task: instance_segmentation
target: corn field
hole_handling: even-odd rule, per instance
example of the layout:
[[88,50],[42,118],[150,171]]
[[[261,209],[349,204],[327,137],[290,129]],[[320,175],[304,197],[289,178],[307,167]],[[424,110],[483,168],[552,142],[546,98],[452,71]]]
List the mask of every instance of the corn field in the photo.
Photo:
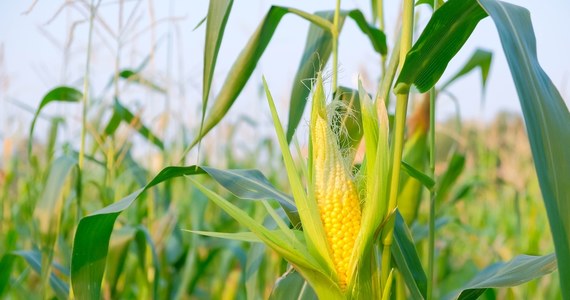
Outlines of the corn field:
[[[194,28],[180,28],[174,1],[72,0],[62,2],[46,24],[68,18],[63,34],[52,36],[41,26],[39,30],[61,46],[62,80],[43,91],[32,107],[14,97],[2,96],[0,106],[7,118],[0,131],[3,147],[0,165],[0,299],[546,299],[570,299],[570,117],[563,90],[559,91],[539,62],[531,13],[523,7],[498,0],[367,1],[365,9],[340,0],[327,1],[327,11],[307,11],[291,6],[272,5],[241,47],[227,30],[235,18],[249,18],[235,7],[252,5],[231,0],[209,0],[205,16],[193,11]],[[445,107],[466,105],[460,100],[474,91],[450,89],[468,78],[472,88],[483,95],[497,60],[506,62],[522,113],[501,112],[491,120],[466,120],[457,113],[443,120],[438,114]],[[449,67],[484,20],[497,31],[502,54],[479,48],[457,69]],[[369,48],[375,58],[366,64],[379,75],[356,73],[352,85],[343,84],[343,52],[352,47]],[[294,32],[295,39],[305,39],[300,57],[287,57],[290,45],[274,34],[294,19],[308,26],[308,32]],[[203,44],[189,46],[199,54],[190,81],[183,74],[183,32],[198,32]],[[297,66],[293,73],[263,68],[266,60]],[[14,111],[31,117],[22,126],[10,131]],[[347,47],[346,26],[352,26],[360,44]],[[45,2],[34,0],[22,15],[37,13]],[[394,20],[386,14],[386,6],[398,4],[398,13]],[[0,72],[0,89],[9,90],[8,76]],[[169,11],[167,19],[156,18],[156,11]],[[284,96],[275,86],[290,85]],[[112,59],[101,59],[103,52],[111,53]],[[271,55],[278,47],[282,56]],[[250,113],[236,117],[235,111]]]

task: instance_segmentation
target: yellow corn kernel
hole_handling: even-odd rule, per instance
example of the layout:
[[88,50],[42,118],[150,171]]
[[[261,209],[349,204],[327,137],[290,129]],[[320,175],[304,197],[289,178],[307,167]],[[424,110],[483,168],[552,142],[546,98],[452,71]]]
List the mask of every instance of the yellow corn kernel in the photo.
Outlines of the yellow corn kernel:
[[313,163],[315,179],[315,197],[317,202],[334,263],[339,279],[340,288],[345,290],[349,279],[349,265],[357,235],[360,229],[361,215],[359,196],[348,169],[344,162],[335,137],[326,120],[319,115],[312,125]]

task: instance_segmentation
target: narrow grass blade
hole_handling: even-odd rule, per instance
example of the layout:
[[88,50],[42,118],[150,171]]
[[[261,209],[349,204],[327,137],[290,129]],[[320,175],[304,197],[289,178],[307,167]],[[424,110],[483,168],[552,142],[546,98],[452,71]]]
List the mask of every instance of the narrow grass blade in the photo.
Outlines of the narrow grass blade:
[[516,286],[551,273],[556,269],[556,257],[554,253],[546,256],[535,256],[521,255],[514,258],[510,261],[497,263],[489,266],[480,272],[470,281],[458,291],[454,292],[449,298],[455,298],[458,294],[458,299],[465,300],[475,300],[489,288],[496,288]]
[[435,85],[445,70],[449,62],[464,44],[480,20],[488,16],[485,12],[478,4],[475,0],[449,0],[438,9],[434,13],[424,30],[408,54],[394,88],[395,93],[400,94],[408,91],[413,83],[421,93],[426,92]]
[[30,129],[28,140],[28,156],[31,156],[31,151],[33,138],[33,134],[36,122],[39,115],[44,107],[50,103],[55,102],[80,102],[83,96],[81,92],[74,88],[65,86],[61,86],[51,90],[45,95],[40,103],[38,108],[35,113],[31,124]]
[[[570,282],[570,217],[570,185],[567,184],[570,180],[570,115],[567,107],[559,92],[539,64],[537,57],[536,41],[529,12],[521,7],[497,1],[481,0],[479,2],[491,17],[496,25],[510,70],[512,74],[522,108],[535,166],[553,237],[558,264],[561,285]],[[570,289],[562,289],[563,299],[570,299]]]

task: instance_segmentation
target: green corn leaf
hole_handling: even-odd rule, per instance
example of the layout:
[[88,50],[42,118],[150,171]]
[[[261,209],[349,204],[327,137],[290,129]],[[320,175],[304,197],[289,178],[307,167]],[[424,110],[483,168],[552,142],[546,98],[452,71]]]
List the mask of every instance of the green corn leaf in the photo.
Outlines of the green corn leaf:
[[438,9],[434,13],[428,24],[408,54],[394,88],[395,93],[399,94],[407,92],[412,84],[416,86],[420,92],[425,92],[435,85],[443,73],[449,62],[461,48],[468,38],[480,20],[487,16],[485,12],[475,0],[449,0]]
[[153,299],[159,299],[159,284],[161,280],[160,275],[161,273],[160,262],[154,241],[145,226],[139,225],[136,229],[135,237],[135,241],[137,245],[138,255],[138,259],[141,263],[141,267],[142,271],[147,272],[146,264],[144,263],[146,259],[146,245],[148,245],[150,249],[151,253],[154,272],[153,287]]
[[485,90],[486,85],[488,76],[492,61],[493,53],[489,51],[481,49],[477,49],[472,55],[465,65],[453,76],[449,80],[443,84],[440,89],[443,90],[458,79],[462,77],[472,71],[478,68],[481,70],[481,77],[482,89]]
[[359,28],[368,38],[372,45],[374,50],[378,53],[382,55],[387,55],[387,49],[386,36],[382,31],[371,25],[367,22],[363,14],[360,10],[352,10],[347,12],[346,11],[347,16],[354,20]]
[[[5,254],[0,261],[0,297],[8,289],[10,282],[10,275],[16,259],[23,258],[34,271],[39,275],[43,274],[42,265],[42,254],[37,251],[25,251],[21,250]],[[69,286],[61,279],[52,272],[49,272],[49,283],[58,299],[68,299],[69,295]]]
[[63,196],[65,184],[72,169],[77,163],[75,159],[67,156],[62,156],[55,160],[50,168],[46,183],[40,199],[37,204],[34,211],[34,218],[37,222],[38,227],[41,239],[40,243],[42,256],[41,268],[42,272],[42,280],[47,283],[50,275],[52,262],[54,254],[54,249],[57,238],[60,233],[60,228],[63,211],[64,201]]
[[[479,2],[491,17],[497,27],[503,48],[518,94],[524,117],[538,179],[546,209],[554,242],[558,265],[561,286],[570,281],[570,217],[570,184],[570,152],[570,113],[560,94],[550,79],[542,69],[537,58],[536,43],[529,12],[521,7],[497,1],[480,0]],[[562,289],[563,299],[570,299],[570,290]]]
[[119,72],[118,77],[126,80],[129,82],[136,83],[146,87],[157,92],[164,94],[167,92],[166,89],[146,78],[140,74],[142,72],[139,70],[128,69],[124,69]]
[[[289,115],[287,131],[287,141],[290,142],[298,126],[304,112],[309,94],[313,87],[314,80],[319,72],[323,69],[331,54],[332,48],[332,36],[329,29],[326,29],[315,24],[311,24],[302,58],[294,80],[289,107]],[[349,11],[341,11],[339,15],[339,30],[342,30],[346,17],[353,19],[356,23],[359,29],[367,36],[376,52],[386,56],[387,50],[386,37],[384,33],[366,22],[364,16],[360,10],[351,10]],[[334,14],[333,10],[314,13],[332,22]],[[340,92],[341,98],[345,93],[353,91],[343,87]],[[358,93],[353,93],[356,97],[358,100]],[[359,112],[355,105],[355,112]]]
[[329,299],[336,299],[342,295],[332,278],[329,267],[322,264],[314,257],[309,253],[302,240],[295,238],[291,239],[289,234],[282,230],[272,231],[266,228],[252,218],[244,211],[192,179],[190,179],[198,189],[223,210],[241,224],[246,227],[258,236],[265,244],[294,265],[301,274],[312,284],[314,289],[321,295]]
[[151,143],[158,147],[159,149],[164,150],[164,145],[162,141],[147,127],[142,123],[139,117],[134,115],[129,109],[124,106],[115,98],[113,114],[109,122],[104,130],[105,135],[109,136],[114,134],[121,122],[125,122],[134,129],[146,139]]
[[330,28],[331,23],[321,17],[291,8],[276,6],[272,6],[259,26],[251,37],[232,67],[227,76],[222,88],[216,97],[208,115],[204,121],[203,127],[187,149],[190,149],[198,143],[215,125],[219,123],[233,104],[238,96],[241,92],[256,67],[258,62],[272,38],[275,31],[284,15],[291,13],[301,17],[324,28]]
[[[561,96],[549,78],[541,68],[536,55],[536,42],[528,10],[517,6],[494,0],[450,0],[437,10],[408,55],[396,87],[398,93],[407,91],[412,83],[421,91],[426,91],[434,85],[441,75],[450,60],[458,51],[479,21],[489,13],[497,28],[515,84],[523,112],[538,177],[549,220],[559,264],[559,273],[561,282],[570,282],[570,219],[564,216],[570,215],[570,186],[562,183],[570,181],[570,156],[567,151],[570,147],[570,114]],[[563,299],[570,299],[570,294],[563,290]]]
[[54,102],[80,102],[83,96],[81,92],[74,88],[65,86],[62,86],[54,88],[45,95],[40,103],[38,108],[35,113],[31,124],[30,129],[28,140],[28,156],[31,156],[31,151],[33,138],[33,134],[36,122],[39,115],[44,107],[48,104]]
[[204,55],[203,78],[202,103],[202,125],[205,118],[206,110],[214,72],[220,47],[224,34],[225,29],[233,4],[233,0],[214,0],[209,2],[206,26],[206,33]]
[[307,300],[318,300],[317,296],[311,287],[299,273],[292,268],[277,280],[269,297],[270,300],[286,300],[290,299]]
[[216,232],[207,231],[191,230],[186,230],[182,230],[188,232],[195,234],[211,237],[225,239],[245,242],[256,243],[260,243],[262,242],[258,236],[252,232],[238,232],[234,233]]
[[391,247],[392,253],[392,257],[399,272],[402,276],[404,281],[410,292],[413,299],[425,299],[427,292],[427,278],[423,269],[410,232],[401,214],[397,210],[394,231],[394,242]]
[[201,169],[195,166],[188,167],[168,167],[164,169],[145,186],[137,191],[119,201],[97,211],[85,217],[80,220],[74,237],[71,264],[71,281],[75,297],[78,299],[99,299],[101,296],[101,283],[105,269],[109,243],[114,224],[119,214],[129,207],[146,190],[166,180],[186,175],[201,174],[205,173]]
[[480,272],[470,281],[463,287],[459,290],[454,292],[447,296],[448,299],[455,298],[462,300],[473,300],[477,299],[489,288],[493,288],[510,287],[519,285],[551,273],[556,269],[556,257],[554,253],[546,256],[535,256],[521,255],[514,258],[510,261],[497,263],[489,266]]
[[[325,66],[330,57],[332,50],[332,35],[329,29],[311,23],[305,44],[302,57],[294,79],[289,105],[289,114],[287,128],[287,142],[290,143],[303,115],[310,92],[312,88],[314,79],[317,75]],[[331,22],[333,21],[334,11],[315,12],[315,14]],[[342,30],[345,18],[345,14],[339,14],[339,26]]]
[[141,189],[113,204],[95,212],[81,219],[75,235],[72,259],[72,284],[76,297],[89,295],[93,297],[100,295],[101,282],[104,271],[110,237],[115,221],[119,214],[130,206],[133,202],[137,200],[144,191],[164,181],[181,176],[200,174],[208,174],[221,185],[236,196],[254,200],[269,199],[274,199],[278,201],[287,213],[292,222],[298,221],[299,217],[290,197],[276,190],[260,172],[255,170],[220,170],[208,167],[189,166],[185,167],[166,167],[145,186]]
[[409,164],[404,161],[402,161],[402,170],[406,172],[409,176],[421,182],[426,188],[431,189],[432,189],[435,184],[435,181],[429,176],[421,171],[418,170]]
[[287,195],[276,189],[260,171],[256,170],[223,170],[202,166],[201,168],[229,191],[238,197],[242,199],[256,200],[271,199],[277,200],[282,207],[289,218],[293,226],[298,226],[300,222],[294,202],[289,195]]
[[435,201],[439,204],[446,200],[454,185],[457,181],[459,177],[462,173],[464,169],[466,160],[465,156],[459,153],[454,153],[451,158],[445,172],[438,181],[438,185],[436,188],[437,192]]

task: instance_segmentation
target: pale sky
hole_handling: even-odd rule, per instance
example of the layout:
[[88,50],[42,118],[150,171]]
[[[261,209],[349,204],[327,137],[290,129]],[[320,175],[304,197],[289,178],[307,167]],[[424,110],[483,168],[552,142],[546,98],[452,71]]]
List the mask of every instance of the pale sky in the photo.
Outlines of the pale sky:
[[[52,21],[48,23],[65,1],[40,0],[29,14],[23,14],[33,1],[0,1],[0,130],[0,138],[28,131],[31,114],[13,103],[20,102],[35,108],[48,90],[60,84],[72,85],[80,89],[85,68],[88,22],[77,23],[67,55],[63,50],[70,28],[75,21],[85,20],[85,8],[79,0],[65,7]],[[175,118],[195,126],[200,118],[202,63],[205,25],[192,32],[192,28],[206,15],[208,1],[124,1],[123,24],[133,14],[131,25],[124,35],[120,63],[121,68],[135,68],[151,51],[153,41],[159,40],[153,63],[144,72],[155,81],[170,88],[171,92],[167,106],[165,96],[132,87],[122,92],[122,100],[134,110],[145,107],[143,120],[150,124],[156,121],[156,113],[169,106]],[[298,67],[308,28],[308,22],[292,15],[287,15],[282,20],[256,71],[228,116],[232,121],[245,114],[265,125],[270,124],[265,97],[260,90],[261,75],[265,75],[274,96],[279,102],[282,121],[286,123],[289,96],[293,78]],[[460,100],[461,115],[465,118],[490,120],[499,110],[520,112],[520,106],[496,30],[491,20],[487,18],[480,23],[467,43],[450,64],[443,77],[447,78],[459,70],[476,48],[484,48],[494,53],[486,95],[485,105],[481,106],[479,71],[474,73],[453,85],[450,89]],[[537,1],[509,1],[529,9],[537,38],[539,61],[568,104],[570,72],[570,38],[567,32],[570,27],[570,0]],[[233,62],[271,5],[289,6],[309,12],[334,9],[334,1],[235,1],[219,56],[212,93],[216,94]],[[104,0],[99,12],[105,23],[97,22],[93,43],[93,54],[91,62],[92,94],[98,97],[114,71],[118,29],[119,1]],[[364,73],[374,80],[379,77],[379,57],[352,21],[347,19],[340,41],[340,85],[356,88],[359,74]],[[64,113],[69,119],[65,135],[71,139],[77,134],[80,112],[79,105],[68,105],[64,107],[56,105],[45,111],[51,116]],[[394,29],[399,10],[399,1],[386,1],[386,32],[390,43],[394,38]],[[448,98],[438,102],[438,119],[451,117],[455,109]],[[342,9],[360,8],[369,19],[369,1],[343,0]],[[419,25],[423,27],[431,11],[423,4],[415,10],[421,16]],[[153,31],[148,30],[152,16],[157,21]],[[104,101],[110,101],[110,93]]]

